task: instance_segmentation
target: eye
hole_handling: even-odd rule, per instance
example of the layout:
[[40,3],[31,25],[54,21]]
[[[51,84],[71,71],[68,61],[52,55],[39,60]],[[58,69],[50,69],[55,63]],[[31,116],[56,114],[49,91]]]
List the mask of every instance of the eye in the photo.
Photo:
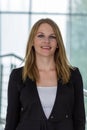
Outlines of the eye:
[[37,35],[38,38],[43,38],[45,36],[42,34]]
[[56,36],[50,35],[52,36],[49,36],[50,39],[56,39]]

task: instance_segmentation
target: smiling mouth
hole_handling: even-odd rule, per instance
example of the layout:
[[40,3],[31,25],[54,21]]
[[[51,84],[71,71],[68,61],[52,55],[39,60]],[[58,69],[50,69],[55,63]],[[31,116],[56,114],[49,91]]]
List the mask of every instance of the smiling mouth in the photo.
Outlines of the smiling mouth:
[[51,47],[49,46],[41,46],[42,49],[51,49]]

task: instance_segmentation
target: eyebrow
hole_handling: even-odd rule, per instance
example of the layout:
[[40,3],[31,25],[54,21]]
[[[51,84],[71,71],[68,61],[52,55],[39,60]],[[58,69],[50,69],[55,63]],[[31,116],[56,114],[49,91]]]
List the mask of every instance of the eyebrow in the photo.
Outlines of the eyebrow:
[[[37,32],[37,34],[45,34],[42,32]],[[50,35],[55,35],[55,33],[51,33]]]

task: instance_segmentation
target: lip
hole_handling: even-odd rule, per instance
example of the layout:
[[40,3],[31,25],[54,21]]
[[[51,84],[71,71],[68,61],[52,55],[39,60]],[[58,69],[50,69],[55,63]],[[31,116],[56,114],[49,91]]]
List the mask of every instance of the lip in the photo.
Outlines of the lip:
[[42,49],[51,49],[51,47],[49,46],[41,46]]

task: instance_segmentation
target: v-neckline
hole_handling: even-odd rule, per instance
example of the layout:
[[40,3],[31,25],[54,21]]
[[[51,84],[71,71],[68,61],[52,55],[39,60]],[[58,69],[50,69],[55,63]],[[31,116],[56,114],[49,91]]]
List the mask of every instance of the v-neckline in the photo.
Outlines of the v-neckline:
[[56,105],[57,98],[59,86],[59,82],[57,82],[57,89],[54,103],[52,109],[48,118],[47,118],[42,106],[41,102],[37,88],[36,82],[35,81],[35,86],[38,100],[40,108],[41,112],[42,110],[43,117],[47,120],[49,120],[51,117]]

